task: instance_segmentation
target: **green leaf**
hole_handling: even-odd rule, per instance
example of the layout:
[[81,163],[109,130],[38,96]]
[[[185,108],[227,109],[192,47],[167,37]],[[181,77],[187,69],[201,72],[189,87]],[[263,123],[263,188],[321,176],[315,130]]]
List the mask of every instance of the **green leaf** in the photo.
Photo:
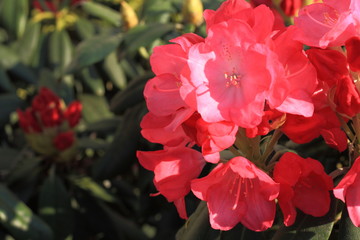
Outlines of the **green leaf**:
[[352,222],[349,216],[346,205],[344,205],[340,222],[340,228],[338,234],[338,239],[345,240],[349,240],[360,239],[360,228],[355,226]]
[[209,216],[208,209],[206,205],[206,202],[201,202],[194,213],[192,214],[182,228],[177,232],[176,236],[176,240],[200,240],[204,239],[209,240],[213,240],[218,239],[219,233],[219,231],[217,231],[211,228],[209,220]]
[[64,240],[67,236],[71,234],[74,226],[73,219],[73,211],[71,207],[69,195],[61,179],[51,172],[49,176],[45,180],[41,188],[39,198],[39,214],[42,219],[47,222],[53,231],[55,239]]
[[77,142],[78,148],[82,149],[86,149],[89,148],[93,150],[105,150],[109,145],[109,143],[104,140],[100,139],[82,138],[81,138],[77,140]]
[[117,53],[113,52],[111,54],[106,57],[103,64],[103,68],[108,77],[113,84],[117,87],[122,90],[126,88],[127,83],[125,74],[120,64],[119,64],[117,60],[116,54]]
[[80,101],[81,101],[83,107],[82,114],[83,117],[86,122],[91,123],[99,121],[105,119],[110,118],[114,115],[109,111],[109,107],[107,102],[105,98],[101,96],[92,95],[88,94],[83,94],[78,96]]
[[113,134],[116,130],[118,126],[122,123],[122,119],[118,117],[114,117],[87,124],[84,130],[87,134],[96,133],[96,135],[102,136],[110,134]]
[[14,93],[15,91],[15,89],[11,82],[10,78],[8,77],[6,72],[4,68],[0,65],[0,89],[5,90],[3,91]]
[[126,46],[126,51],[131,54],[134,54],[139,48],[143,46],[146,47],[150,45],[153,41],[171,31],[175,28],[173,24],[167,23],[168,24],[156,23],[152,23],[154,24],[140,25],[139,25],[135,27],[128,31],[126,35],[125,34],[124,42]]
[[315,217],[305,214],[300,211],[298,211],[297,217],[295,222],[291,227],[286,227],[283,225],[277,230],[272,240],[293,240],[312,239],[325,240],[329,239],[330,235],[332,231],[335,219],[335,216],[338,210],[337,207],[337,201],[339,201],[332,196],[331,197],[330,211],[325,216],[321,217]]
[[6,179],[6,184],[10,185],[18,181],[20,181],[24,179],[36,171],[41,161],[41,159],[40,158],[32,157],[28,157],[24,154],[20,153],[18,153],[16,157],[16,159],[13,159],[14,163],[15,166],[11,169],[11,171]]
[[98,3],[87,1],[81,4],[82,7],[84,11],[91,15],[99,18],[109,22],[115,26],[119,27],[121,24],[121,17],[119,12],[112,9],[104,5]]
[[80,71],[80,75],[83,83],[84,83],[84,87],[89,89],[92,93],[99,96],[103,96],[105,92],[105,87],[103,81],[100,77],[95,67],[94,66],[90,66],[86,68],[85,68]]
[[26,64],[30,64],[33,59],[40,42],[41,28],[41,24],[37,22],[32,22],[32,21],[27,24],[27,25],[24,33],[18,44],[17,51],[22,62]]
[[108,207],[105,203],[98,200],[90,195],[84,194],[80,192],[76,194],[77,198],[76,199],[83,210],[83,211],[79,214],[81,218],[77,221],[81,222],[85,222],[85,223],[80,230],[79,234],[82,234],[82,238],[78,239],[89,239],[84,236],[84,232],[88,232],[89,227],[96,233],[101,233],[103,239],[116,240],[146,240],[148,239],[144,234],[141,229],[130,220],[123,217],[118,213],[118,209],[112,209]]
[[111,100],[110,105],[110,110],[116,114],[120,114],[127,110],[128,108],[132,107],[141,102],[144,101],[143,90],[144,92],[144,87],[147,81],[155,75],[151,72],[148,72],[141,76],[136,79],[131,80],[129,84],[125,90],[117,93]]
[[16,163],[16,158],[18,155],[18,151],[14,149],[1,147],[0,150],[0,157],[1,155],[0,162],[0,175],[3,176],[5,175],[6,176],[15,165]]
[[95,179],[100,180],[106,179],[110,179],[121,173],[127,172],[132,164],[137,161],[136,154],[140,137],[140,122],[145,110],[145,106],[143,104],[139,104],[126,112],[123,123],[119,126],[117,130],[113,141],[103,157],[94,164],[93,169],[93,175]]
[[67,68],[67,73],[71,73],[80,69],[98,62],[102,60],[117,48],[122,40],[122,35],[118,34],[114,35],[112,34],[110,35],[99,35],[85,40],[78,45],[76,49],[74,58]]
[[48,225],[41,220],[38,216],[34,215],[30,208],[29,208],[22,202],[8,189],[4,185],[0,184],[0,221],[3,226],[8,230],[15,239],[26,239],[49,240],[53,239],[53,235],[51,230]]
[[85,18],[79,17],[75,23],[75,27],[78,34],[82,40],[87,39],[95,35],[96,30],[93,23],[89,21],[89,20]]
[[70,37],[67,32],[68,31],[63,30],[61,31],[54,31],[51,35],[49,41],[49,57],[50,63],[54,69],[55,75],[57,77],[63,76],[65,73],[65,69],[70,63],[72,59],[72,57],[73,47],[71,42]]
[[28,0],[2,0],[0,3],[0,21],[5,28],[7,29],[18,38],[18,37],[22,36],[24,32],[28,17],[28,13],[29,9],[28,4]]
[[20,62],[20,60],[16,52],[12,49],[6,46],[2,45],[0,45],[0,66],[12,73],[17,77],[27,82],[32,84],[36,83],[37,79],[33,72],[26,66]]
[[112,195],[105,189],[91,178],[86,176],[70,176],[69,178],[72,183],[81,189],[86,191],[87,192],[88,192],[93,196],[104,201],[109,202],[115,202],[116,200],[114,196]]
[[16,94],[0,94],[0,107],[1,105],[0,112],[0,126],[4,125],[5,124],[9,121],[10,114],[23,106],[24,102],[19,98],[18,98]]

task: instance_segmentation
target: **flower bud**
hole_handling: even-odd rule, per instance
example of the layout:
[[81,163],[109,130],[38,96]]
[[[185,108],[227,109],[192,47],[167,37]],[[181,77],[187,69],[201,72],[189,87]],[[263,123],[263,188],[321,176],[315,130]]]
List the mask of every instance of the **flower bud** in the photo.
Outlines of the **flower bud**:
[[128,30],[138,25],[138,18],[135,11],[134,10],[126,1],[122,1],[120,2],[121,8],[121,15],[123,19],[126,30]]
[[185,22],[193,24],[197,26],[199,26],[203,21],[203,5],[201,1],[202,0],[184,0],[182,11],[182,12],[184,19]]

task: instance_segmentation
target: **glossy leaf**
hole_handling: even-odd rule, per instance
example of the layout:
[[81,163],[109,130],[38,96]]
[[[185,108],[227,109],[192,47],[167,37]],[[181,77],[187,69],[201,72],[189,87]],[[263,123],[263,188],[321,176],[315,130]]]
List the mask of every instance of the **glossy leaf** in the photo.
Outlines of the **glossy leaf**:
[[349,216],[346,205],[344,205],[340,222],[340,228],[338,234],[339,238],[337,239],[345,240],[349,240],[360,239],[360,228],[355,226],[352,222]]
[[0,56],[2,56],[0,59],[0,66],[12,73],[20,79],[25,81],[29,83],[36,83],[37,80],[35,75],[34,74],[28,67],[21,63],[16,51],[6,46],[2,45],[0,45]]
[[321,217],[314,217],[305,214],[299,211],[295,222],[292,226],[286,227],[283,225],[278,229],[273,238],[273,240],[279,240],[312,239],[319,239],[324,240],[329,239],[331,233],[334,225],[335,217],[338,211],[337,206],[337,200],[332,195],[331,201],[330,210],[325,216]]
[[110,179],[115,176],[121,173],[127,172],[130,166],[135,162],[137,162],[136,155],[136,150],[138,149],[138,145],[140,137],[140,128],[139,126],[141,118],[144,113],[144,104],[140,104],[128,110],[128,112],[124,115],[124,119],[123,123],[118,128],[115,134],[114,140],[102,158],[94,164],[93,169],[93,175],[95,179],[101,180],[106,179]]
[[71,234],[74,226],[73,219],[73,211],[70,204],[70,198],[68,193],[61,179],[52,172],[45,180],[41,188],[39,198],[39,214],[42,219],[50,226],[53,231],[54,235],[54,239],[64,239]]
[[82,9],[86,12],[91,15],[107,21],[114,25],[115,26],[120,26],[121,22],[121,18],[119,12],[116,11],[102,4],[101,4],[94,2],[87,1],[82,3]]
[[0,65],[0,89],[4,90],[3,91],[15,93],[15,89],[11,82],[11,81],[6,72],[4,68]]
[[99,121],[105,119],[110,118],[114,115],[109,111],[109,107],[107,102],[105,98],[101,96],[92,95],[88,94],[83,94],[78,96],[83,106],[83,109],[82,114],[83,118],[86,122],[91,123]]
[[17,51],[22,62],[26,64],[30,64],[34,57],[35,53],[38,48],[40,41],[41,30],[41,26],[40,23],[36,22],[29,22],[27,25],[24,33],[18,44]]
[[72,45],[69,34],[64,30],[60,31],[54,31],[51,35],[49,41],[49,59],[52,66],[51,66],[54,70],[56,78],[57,77],[63,76],[65,73],[65,69],[70,63],[72,59],[73,46]]
[[51,230],[48,225],[32,212],[30,208],[28,207],[22,202],[8,189],[4,185],[0,184],[0,221],[3,226],[8,230],[15,239],[28,239],[49,240],[53,239],[53,234]]
[[28,17],[28,11],[29,13],[28,4],[28,0],[4,0],[0,1],[0,20],[2,24],[3,25],[13,34],[17,37],[20,37],[24,32]]
[[106,74],[112,83],[118,88],[122,90],[126,88],[127,82],[125,74],[121,66],[118,62],[117,59],[116,54],[117,53],[113,52],[106,57],[102,66]]
[[72,183],[81,189],[86,191],[87,192],[88,192],[93,196],[104,201],[109,202],[115,202],[116,200],[114,196],[112,195],[105,189],[91,178],[86,176],[70,176],[69,178]]
[[131,54],[135,53],[140,47],[145,46],[145,47],[149,46],[152,42],[158,38],[162,37],[164,35],[174,29],[174,25],[168,23],[164,24],[158,23],[152,23],[154,24],[143,25],[139,25],[128,31],[128,32],[125,36],[124,41],[127,47],[126,46],[126,51]]
[[208,209],[206,205],[206,202],[201,202],[194,213],[192,214],[182,228],[177,232],[176,236],[176,240],[202,240],[200,239],[214,240],[218,239],[219,233],[219,231],[217,231],[211,228],[210,224],[209,219]]
[[110,106],[111,111],[117,114],[121,114],[122,113],[128,108],[134,106],[139,103],[143,101],[144,99],[143,93],[144,87],[147,81],[154,76],[153,73],[149,72],[135,79],[132,80],[124,91],[119,92],[111,99]]
[[23,106],[24,102],[14,94],[0,94],[0,107],[1,105],[0,112],[0,125],[3,125],[7,123],[12,112],[16,111],[16,109],[20,108]]
[[90,66],[86,68],[85,68],[80,71],[80,75],[85,88],[90,90],[93,94],[100,96],[103,96],[105,92],[105,87],[103,81],[100,77],[95,67],[94,66]]
[[78,45],[76,49],[74,58],[67,68],[67,73],[71,73],[80,69],[98,62],[102,60],[118,47],[122,39],[122,35],[120,34],[110,35],[99,35],[85,40]]

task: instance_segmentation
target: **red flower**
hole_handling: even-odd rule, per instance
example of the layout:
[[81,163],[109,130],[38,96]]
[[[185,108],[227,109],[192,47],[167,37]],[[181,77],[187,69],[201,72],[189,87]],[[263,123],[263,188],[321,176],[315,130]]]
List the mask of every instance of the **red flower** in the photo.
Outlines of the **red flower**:
[[64,113],[64,117],[68,122],[70,127],[72,128],[78,124],[81,118],[82,104],[78,101],[73,101],[67,108]]
[[360,95],[351,77],[349,75],[347,76],[342,77],[344,78],[339,79],[338,83],[336,87],[333,100],[336,106],[336,111],[342,114],[344,114],[351,118],[355,116],[356,114],[360,113]]
[[181,147],[182,148],[169,148],[164,150],[149,152],[138,151],[137,156],[141,165],[145,168],[151,171],[154,171],[154,183],[160,194],[166,197],[169,202],[174,202],[178,210],[180,217],[187,218],[185,206],[184,198],[190,191],[190,181],[197,178],[205,164],[205,162],[200,152],[193,150],[193,149]]
[[24,111],[24,112],[20,110],[17,110],[17,112],[19,120],[20,127],[22,128],[25,133],[37,133],[42,131],[42,130],[37,120],[33,110],[30,108],[29,108]]
[[335,50],[325,49],[326,50],[320,49],[314,49],[314,48],[306,51],[309,59],[316,69],[318,79],[324,83],[326,83],[330,88],[337,84],[338,80],[344,76],[349,74],[347,66],[347,60],[345,56],[340,52]]
[[294,16],[299,10],[302,6],[303,2],[303,0],[282,0],[281,5],[280,5],[282,9],[287,16]]
[[50,89],[43,87],[42,87],[39,92],[38,95],[35,96],[32,102],[32,109],[37,112],[40,112],[46,109],[51,108],[60,108],[60,98],[53,93]]
[[75,140],[74,133],[73,131],[70,131],[66,132],[60,133],[53,139],[53,143],[56,148],[61,151],[65,150],[71,147],[73,144]]
[[48,108],[41,111],[40,114],[41,124],[42,122],[43,127],[54,127],[58,126],[62,123],[63,119],[63,115],[62,111],[58,108]]
[[347,59],[350,66],[351,70],[356,71],[360,71],[360,37],[356,36],[354,36],[346,41],[345,44],[347,52]]
[[360,227],[360,197],[359,199],[360,191],[360,156],[355,161],[351,168],[338,185],[334,188],[333,192],[336,198],[341,200],[346,203],[348,212],[351,220],[355,226]]
[[251,230],[256,231],[263,231],[271,227],[274,219],[276,206],[274,199],[278,196],[279,190],[279,184],[275,183],[268,175],[259,169],[247,159],[242,157],[236,157],[224,164],[220,163],[209,175],[203,178],[193,180],[191,184],[191,189],[196,196],[202,200],[207,201],[210,217],[211,226],[215,229],[228,230],[234,227],[239,222]]
[[284,216],[284,224],[288,226],[292,225],[296,218],[296,207],[307,214],[317,217],[323,216],[328,212],[330,205],[330,196],[329,191],[332,190],[333,186],[332,178],[325,173],[322,164],[316,160],[309,158],[304,159],[293,153],[286,152],[275,166],[273,175],[275,182],[280,183],[280,192],[278,199],[279,204]]

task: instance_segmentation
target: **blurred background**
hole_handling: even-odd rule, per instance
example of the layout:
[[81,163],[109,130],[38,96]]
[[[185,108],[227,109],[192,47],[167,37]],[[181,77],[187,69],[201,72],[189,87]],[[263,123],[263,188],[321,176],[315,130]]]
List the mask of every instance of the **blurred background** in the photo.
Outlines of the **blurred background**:
[[150,197],[156,190],[152,184],[153,173],[140,167],[136,158],[136,150],[156,150],[160,147],[141,138],[139,125],[142,117],[147,111],[143,96],[144,84],[153,76],[149,62],[149,57],[154,47],[187,32],[194,32],[204,36],[205,32],[202,17],[203,8],[216,9],[220,4],[220,0],[191,1],[175,0],[38,0],[0,0],[0,181],[0,239],[174,239],[176,232],[186,222],[178,217],[175,207],[162,196]]

